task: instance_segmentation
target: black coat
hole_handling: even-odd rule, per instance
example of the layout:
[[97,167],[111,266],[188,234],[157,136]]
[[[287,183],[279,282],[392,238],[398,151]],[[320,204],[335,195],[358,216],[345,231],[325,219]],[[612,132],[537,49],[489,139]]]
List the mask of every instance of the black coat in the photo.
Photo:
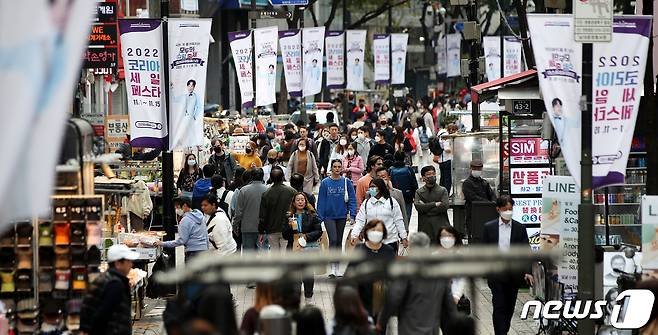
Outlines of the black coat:
[[302,215],[301,233],[306,235],[306,242],[314,242],[319,241],[322,235],[322,230],[321,221],[318,216],[314,213],[312,214],[305,211]]
[[[519,222],[512,220],[512,223],[510,239],[510,246],[524,246],[530,248],[527,232],[525,227]],[[485,223],[483,230],[482,243],[489,245],[498,246],[499,238],[499,218]],[[501,276],[489,279],[490,284],[492,280],[500,280],[505,282],[514,283],[520,286],[524,284],[524,273],[532,273],[530,268],[525,272],[519,272]]]
[[86,296],[85,296],[81,313],[80,329],[90,334],[132,335],[131,298],[128,279],[113,268],[103,273],[95,280],[91,284]]
[[466,222],[470,227],[472,204],[475,201],[495,201],[495,194],[487,181],[480,177],[476,178],[471,175],[463,182],[462,187],[462,191],[464,195],[466,211]]

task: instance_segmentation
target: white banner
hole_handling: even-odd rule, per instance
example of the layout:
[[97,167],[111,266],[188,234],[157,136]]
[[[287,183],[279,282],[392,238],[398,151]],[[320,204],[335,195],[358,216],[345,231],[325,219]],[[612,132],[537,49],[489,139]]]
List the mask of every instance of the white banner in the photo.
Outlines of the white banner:
[[624,16],[614,18],[612,39],[611,43],[594,43],[593,50],[593,110],[592,127],[593,187],[598,188],[610,185],[623,184],[625,180],[626,168],[638,112],[644,74],[647,61],[647,54],[652,22],[650,16]]
[[504,38],[503,44],[504,50],[503,56],[504,58],[504,76],[508,76],[522,72],[522,45],[521,41],[512,36],[508,36]]
[[542,207],[540,241],[542,251],[558,250],[561,255],[557,268],[560,282],[564,284],[566,289],[577,291],[578,279],[578,208],[580,201],[580,191],[573,177],[567,176],[547,176],[544,180],[542,198],[543,203]]
[[460,76],[461,72],[461,35],[456,33],[454,34],[447,34],[447,77],[453,77]]
[[571,15],[541,14],[529,14],[528,21],[539,80],[540,89],[544,100],[545,106],[558,138],[570,174],[579,182],[580,172],[581,124],[581,115],[579,103],[582,90],[581,85],[582,47],[571,38],[574,34],[573,19]]
[[276,102],[276,89],[275,91],[276,78],[278,27],[274,26],[272,27],[260,28],[254,29],[255,67],[256,79],[256,97],[255,102],[257,107],[272,104]]
[[364,90],[364,61],[367,30],[348,30],[346,39],[347,43],[347,90]]
[[236,32],[229,32],[228,37],[231,48],[239,86],[241,98],[241,104],[242,108],[248,108],[253,107],[253,86],[252,63],[252,36],[250,31],[240,31]]
[[343,31],[328,31],[325,40],[327,59],[327,72],[326,79],[327,77],[326,85],[328,89],[345,88],[344,60],[345,42],[345,36]]
[[374,80],[376,84],[388,84],[390,81],[390,75],[389,71],[390,61],[389,57],[390,41],[388,34],[374,34],[373,39],[373,45],[372,43],[374,62]]
[[501,55],[500,41],[500,37],[494,36],[485,36],[483,39],[483,46],[486,65],[486,70],[487,80],[490,81],[496,80],[500,78],[501,68],[501,63],[500,59]]
[[392,56],[393,65],[392,68],[392,75],[391,84],[405,84],[406,68],[406,59],[408,40],[408,34],[391,34]]
[[322,89],[322,78],[323,68],[324,48],[325,26],[320,27],[304,28],[302,36],[303,42],[303,65],[303,96],[308,96],[320,93]]
[[302,63],[301,44],[301,35],[298,29],[282,31],[279,32],[279,41],[281,52],[286,85],[288,93],[291,97],[301,97],[302,83],[301,67]]
[[169,53],[168,69],[170,74],[169,106],[170,112],[170,126],[169,135],[170,149],[181,149],[203,145],[203,122],[208,55],[210,39],[211,19],[169,19],[168,29]]
[[164,148],[168,131],[165,107],[165,98],[162,86],[164,79],[163,71],[167,68],[162,59],[162,30],[161,21],[156,19],[131,19],[129,20],[120,20],[119,25],[121,36],[121,44],[126,83],[128,110],[131,122],[130,127],[131,145],[137,147]]
[[447,39],[444,35],[444,37],[440,38],[438,42],[437,51],[437,74],[442,75],[447,74]]

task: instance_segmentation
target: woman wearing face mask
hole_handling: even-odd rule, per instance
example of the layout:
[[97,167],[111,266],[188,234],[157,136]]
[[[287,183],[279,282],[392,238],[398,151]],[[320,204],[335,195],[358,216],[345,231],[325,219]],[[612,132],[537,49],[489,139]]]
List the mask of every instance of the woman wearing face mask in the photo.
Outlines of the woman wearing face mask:
[[335,161],[333,160],[338,160],[342,161],[343,159],[346,155],[346,151],[348,143],[347,137],[343,135],[341,136],[340,137],[339,142],[335,149],[331,154],[329,159],[329,163],[327,165],[326,172],[327,170],[327,175],[329,175],[331,170],[331,166],[330,162]]
[[[304,192],[299,192],[294,195],[290,210],[290,224],[294,233],[293,251],[312,252],[316,252],[320,250],[320,239],[323,233],[320,219],[317,215],[315,210],[308,200]],[[312,277],[303,280],[304,294],[305,298],[309,299],[313,297],[314,278]]]
[[[396,256],[396,250],[392,247],[384,242],[390,237],[390,232],[387,228],[385,223],[381,220],[373,218],[363,226],[363,234],[365,242],[357,247],[356,250],[365,254],[365,260],[385,263],[394,260]],[[368,313],[375,319],[383,306],[383,295],[382,286],[380,281],[363,281],[358,284],[359,295]],[[347,272],[351,271],[354,266],[359,264],[349,264]]]
[[193,154],[186,155],[183,168],[180,170],[179,175],[177,181],[177,187],[179,191],[179,195],[183,197],[192,198],[192,192],[194,187],[194,183],[198,180],[202,178],[200,170],[198,166],[196,156]]
[[[438,238],[440,243],[439,252],[452,252],[462,246],[462,238],[460,233],[452,226],[444,226],[439,229]],[[451,291],[456,305],[460,306],[459,301],[467,298],[465,294],[465,291],[467,283],[466,278],[453,278],[451,281]]]
[[355,182],[361,177],[364,169],[363,161],[356,150],[356,146],[353,142],[347,145],[346,154],[342,161],[343,165],[343,172],[347,178]]
[[313,188],[320,180],[318,168],[316,161],[316,157],[307,149],[309,148],[308,141],[304,139],[300,139],[297,145],[297,149],[291,155],[286,168],[286,180],[289,180],[292,174],[297,173],[304,175],[304,182],[303,191],[309,193],[313,193]]
[[367,222],[374,219],[379,219],[383,222],[388,233],[382,242],[391,246],[396,252],[398,249],[398,242],[401,241],[405,248],[408,246],[407,233],[404,224],[402,213],[398,202],[393,200],[384,180],[380,179],[373,179],[370,183],[368,191],[369,196],[361,205],[355,220],[356,221],[352,231],[351,240],[352,245],[355,245],[358,239],[362,239],[364,235],[362,232]]
[[249,141],[245,147],[245,154],[239,153],[233,153],[240,166],[241,166],[247,170],[252,169],[258,167],[262,167],[263,165],[261,160],[257,153],[257,146],[255,142]]

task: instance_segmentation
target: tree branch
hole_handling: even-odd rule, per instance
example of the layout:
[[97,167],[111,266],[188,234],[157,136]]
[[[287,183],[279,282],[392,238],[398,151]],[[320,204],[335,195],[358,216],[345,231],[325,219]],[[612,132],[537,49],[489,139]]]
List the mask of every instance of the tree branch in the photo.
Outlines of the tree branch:
[[[333,2],[332,0],[332,4],[329,16],[327,20],[324,25],[325,27],[325,29],[327,32],[330,28],[331,24],[333,21],[335,17],[337,11],[338,3],[342,1],[336,0],[334,0]],[[346,0],[341,0],[344,1],[348,1]]]
[[309,6],[309,10],[314,24],[314,27],[318,27],[318,21],[315,13],[314,8]]
[[389,9],[389,7],[392,8],[408,3],[411,0],[402,0],[391,5],[385,4],[374,10],[363,15],[360,19],[353,23],[348,27],[350,29],[357,28],[371,20],[375,18]]

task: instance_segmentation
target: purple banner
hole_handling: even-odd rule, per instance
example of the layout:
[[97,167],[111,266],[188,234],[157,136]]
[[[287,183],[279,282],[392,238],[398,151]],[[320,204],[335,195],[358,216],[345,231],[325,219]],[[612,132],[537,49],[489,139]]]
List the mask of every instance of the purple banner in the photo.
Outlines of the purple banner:
[[147,32],[152,31],[160,27],[161,21],[158,19],[120,19],[119,24],[120,36],[126,33],[139,32]]

